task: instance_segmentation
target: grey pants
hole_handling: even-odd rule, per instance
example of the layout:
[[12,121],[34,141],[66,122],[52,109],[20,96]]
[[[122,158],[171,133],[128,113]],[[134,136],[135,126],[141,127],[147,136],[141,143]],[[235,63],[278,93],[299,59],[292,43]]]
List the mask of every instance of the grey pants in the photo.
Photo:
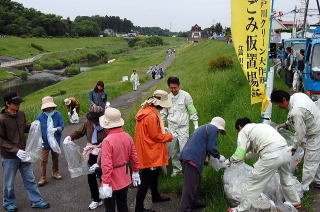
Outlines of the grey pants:
[[200,181],[201,177],[197,169],[197,168],[186,162],[182,162],[183,166],[184,174],[184,184],[183,188],[181,201],[180,206],[180,212],[187,212],[191,211],[191,208],[194,203],[199,200],[200,188]]

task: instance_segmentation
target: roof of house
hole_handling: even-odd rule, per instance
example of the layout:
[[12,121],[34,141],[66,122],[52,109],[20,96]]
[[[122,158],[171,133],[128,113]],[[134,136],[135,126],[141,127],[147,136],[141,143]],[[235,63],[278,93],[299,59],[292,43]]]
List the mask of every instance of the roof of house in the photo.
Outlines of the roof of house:
[[196,24],[196,25],[191,28],[191,31],[202,31],[201,27]]
[[281,23],[284,25],[293,25],[295,23],[291,21],[282,21]]

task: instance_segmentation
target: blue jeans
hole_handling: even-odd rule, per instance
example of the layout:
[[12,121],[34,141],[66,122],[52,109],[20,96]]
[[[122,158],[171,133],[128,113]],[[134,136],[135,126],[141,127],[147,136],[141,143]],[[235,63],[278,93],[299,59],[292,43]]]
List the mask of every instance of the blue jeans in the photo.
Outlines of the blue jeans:
[[3,206],[7,206],[15,203],[15,198],[16,200],[14,189],[14,183],[16,174],[19,169],[23,181],[24,187],[28,195],[31,204],[37,204],[43,201],[42,197],[40,193],[37,185],[35,179],[32,168],[31,163],[27,162],[23,162],[19,159],[2,159],[3,175]]

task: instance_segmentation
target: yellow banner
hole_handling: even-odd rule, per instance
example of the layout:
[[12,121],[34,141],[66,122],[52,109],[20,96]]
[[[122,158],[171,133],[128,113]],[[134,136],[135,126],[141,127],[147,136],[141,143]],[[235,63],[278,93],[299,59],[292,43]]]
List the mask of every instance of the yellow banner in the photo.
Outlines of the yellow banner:
[[232,26],[232,38],[237,55],[242,68],[251,88],[251,103],[253,104],[261,102],[266,98],[265,93],[266,71],[268,56],[268,52],[270,32],[270,16],[271,12],[270,5],[270,0],[231,0]]

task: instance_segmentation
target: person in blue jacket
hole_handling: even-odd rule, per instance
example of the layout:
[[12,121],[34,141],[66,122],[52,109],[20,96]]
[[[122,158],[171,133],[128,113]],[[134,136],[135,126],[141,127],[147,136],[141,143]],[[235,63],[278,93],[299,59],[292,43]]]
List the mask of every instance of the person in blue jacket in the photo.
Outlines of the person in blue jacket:
[[50,146],[48,140],[48,134],[53,133],[56,141],[60,146],[61,137],[64,127],[64,123],[63,118],[60,112],[54,109],[58,106],[54,102],[52,97],[48,96],[42,99],[42,103],[41,110],[44,111],[40,113],[37,118],[40,122],[41,127],[42,139],[43,140],[41,153],[40,158],[40,178],[38,182],[38,186],[42,186],[47,183],[46,174],[46,167],[48,159],[49,153],[51,151],[53,165],[52,169],[52,178],[59,180],[63,178],[59,173],[59,163],[58,161],[59,153],[53,151]]
[[92,106],[97,107],[95,106],[99,106],[105,109],[107,100],[107,95],[105,91],[104,90],[104,83],[102,81],[98,81],[94,89],[92,89],[89,93],[89,101],[90,107]]
[[214,117],[210,123],[202,126],[196,129],[193,134],[189,139],[182,151],[180,156],[180,160],[182,164],[184,173],[184,183],[180,207],[180,212],[185,212],[190,211],[193,209],[200,209],[206,207],[205,204],[201,203],[199,198],[200,192],[200,181],[203,167],[206,160],[210,155],[217,159],[221,162],[225,162],[225,157],[219,153],[218,148],[218,134],[226,134],[225,127],[225,120],[220,117]]

